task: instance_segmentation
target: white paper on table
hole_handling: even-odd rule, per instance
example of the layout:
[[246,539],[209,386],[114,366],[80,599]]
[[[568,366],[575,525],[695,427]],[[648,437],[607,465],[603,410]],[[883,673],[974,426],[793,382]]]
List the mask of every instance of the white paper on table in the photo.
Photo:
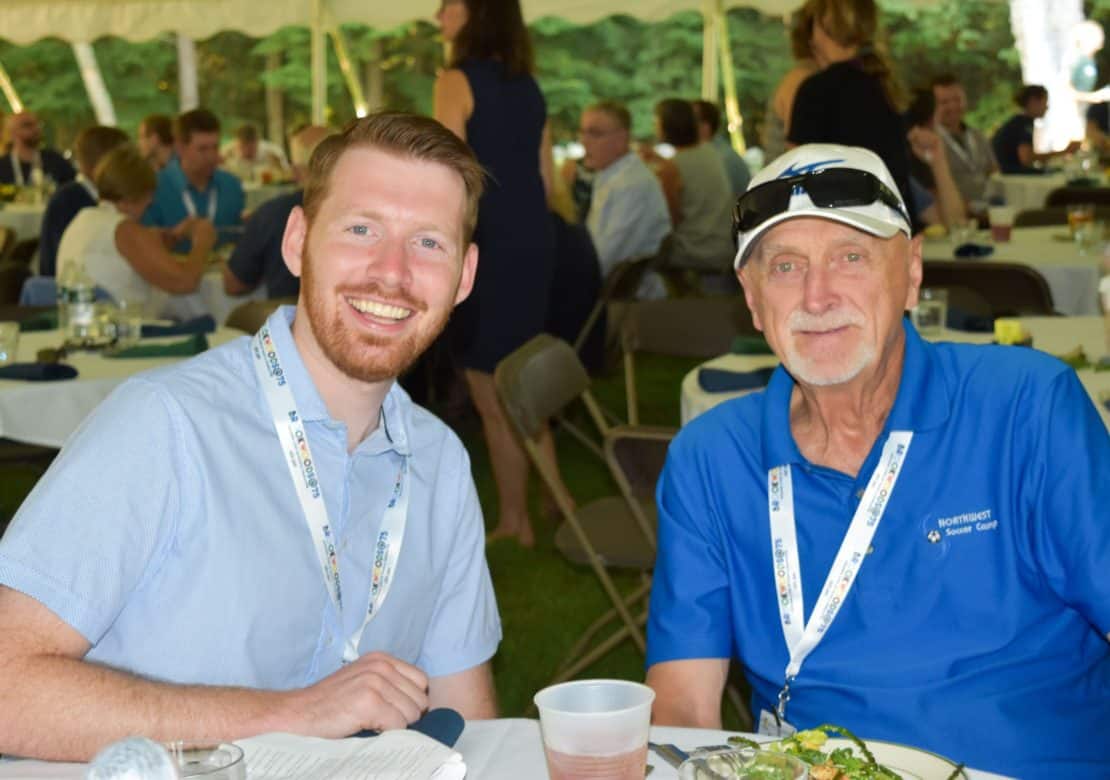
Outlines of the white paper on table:
[[386,731],[377,737],[331,740],[280,733],[265,734],[236,742],[244,750],[249,780],[298,780],[309,777],[325,780],[462,780],[466,773],[466,766],[460,754],[421,733],[407,730]]

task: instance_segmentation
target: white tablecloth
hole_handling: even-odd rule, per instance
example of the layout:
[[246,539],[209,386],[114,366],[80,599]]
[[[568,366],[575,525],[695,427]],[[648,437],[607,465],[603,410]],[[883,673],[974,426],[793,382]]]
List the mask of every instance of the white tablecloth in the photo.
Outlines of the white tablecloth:
[[[1094,315],[1100,313],[1097,290],[1102,259],[1101,248],[1084,252],[1069,238],[1067,226],[1049,226],[1013,229],[1011,242],[995,244],[995,251],[990,257],[977,261],[986,263],[997,262],[1019,263],[1032,267],[1044,276],[1052,294],[1055,310],[1066,315]],[[926,241],[923,247],[924,258],[928,260],[954,260],[955,243],[950,237],[942,240]],[[975,240],[980,243],[989,243],[989,233],[980,232]]]
[[[1108,352],[1102,317],[1028,317],[1019,320],[1032,336],[1035,347],[1051,354],[1065,354],[1081,346],[1090,361],[1096,361]],[[712,393],[702,390],[697,379],[699,366],[685,376],[681,384],[680,407],[682,423],[685,423],[723,401],[743,395],[751,391]],[[704,366],[740,372],[745,372],[779,364],[778,358],[772,355],[737,355],[729,354],[707,361]],[[1096,372],[1089,369],[1077,372],[1081,381],[1097,408],[1108,429],[1110,429],[1110,413],[1101,402],[1101,398],[1110,394],[1110,371]],[[991,343],[994,334],[946,330],[934,340],[970,343]]]
[[1047,195],[1054,190],[1066,186],[1067,176],[1063,172],[1043,175],[1027,174],[996,175],[992,177],[992,191],[1001,193],[1005,200],[1006,205],[1013,207],[1017,211],[1045,208]]
[[[502,719],[469,722],[455,747],[465,760],[468,780],[542,780],[547,774],[538,721],[523,719]],[[54,778],[58,780],[76,780],[84,777],[84,764],[54,764],[36,761],[23,761],[0,764],[0,778]],[[655,742],[673,744],[685,749],[701,746],[723,744],[734,732],[666,727],[652,727],[650,739]],[[649,750],[649,764],[655,768],[650,777],[654,780],[676,780],[678,772]],[[1002,776],[969,769],[965,772],[969,780],[1002,780]]]
[[24,240],[39,237],[42,218],[45,208],[44,206],[24,203],[4,203],[0,209],[0,225],[14,229],[17,240]]
[[[105,359],[99,352],[79,352],[67,357],[66,361],[80,372],[75,379],[50,382],[0,381],[0,436],[37,445],[59,448],[91,411],[124,379],[139,372],[172,364],[182,358]],[[21,333],[17,359],[21,362],[32,362],[39,349],[59,346],[63,341],[60,331]],[[221,328],[208,336],[209,345],[216,346],[243,335],[240,331]],[[180,340],[181,336],[155,340],[144,339],[143,343]]]

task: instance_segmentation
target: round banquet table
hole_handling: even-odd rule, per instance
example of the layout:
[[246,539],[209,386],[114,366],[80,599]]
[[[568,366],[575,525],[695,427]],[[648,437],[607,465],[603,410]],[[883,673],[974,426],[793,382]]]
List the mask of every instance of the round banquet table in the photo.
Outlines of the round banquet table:
[[[1035,348],[1057,355],[1066,354],[1080,346],[1092,363],[1109,352],[1102,317],[1083,317],[1030,317],[1018,319],[1032,336]],[[775,355],[743,355],[729,354],[712,359],[691,371],[684,377],[681,386],[680,405],[681,419],[684,423],[722,402],[754,391],[750,390],[730,392],[707,392],[698,385],[698,372],[702,366],[741,372],[746,372],[778,365],[779,361]],[[1096,372],[1089,368],[1076,373],[1110,431],[1110,412],[1100,400],[1110,396],[1110,371]],[[986,344],[993,340],[992,333],[973,333],[945,329],[942,333],[931,340]]]
[[17,203],[5,203],[0,206],[0,226],[12,228],[16,235],[16,240],[24,240],[39,237],[42,218],[45,208],[43,204]]
[[[990,257],[973,260],[981,263],[1003,262],[1024,264],[1037,270],[1045,279],[1051,291],[1055,310],[1068,316],[1095,315],[1100,313],[1097,290],[1102,259],[1101,248],[1082,252],[1070,238],[1067,226],[1013,228],[1011,242],[994,244],[994,252]],[[937,240],[925,240],[922,254],[926,260],[954,260],[955,242],[950,237]],[[974,240],[981,244],[990,243],[989,232],[979,232]]]
[[[538,721],[523,719],[501,719],[469,722],[454,748],[462,755],[467,767],[467,777],[476,780],[541,780],[548,777]],[[80,764],[59,764],[37,761],[14,761],[6,764],[0,763],[0,778],[53,778],[63,780],[83,778],[85,766]],[[699,746],[723,744],[728,737],[739,732],[667,727],[652,727],[650,738],[653,742],[674,744],[683,749],[690,749]],[[655,768],[649,776],[654,780],[677,780],[678,772],[649,750],[648,763]],[[1003,780],[1003,776],[966,768],[967,780]]]
[[[63,361],[77,368],[78,375],[75,379],[47,382],[0,380],[0,436],[36,445],[60,448],[68,437],[103,399],[126,378],[139,372],[170,365],[183,359],[179,357],[105,359],[99,352],[76,352]],[[39,349],[59,346],[64,341],[59,330],[20,333],[17,362],[33,362]],[[239,330],[220,328],[207,336],[211,348],[245,335]],[[142,339],[143,344],[179,341],[182,335],[160,339]]]
[[171,294],[158,290],[154,290],[146,308],[147,313],[152,316],[180,320],[187,320],[206,315],[211,315],[218,325],[226,322],[229,314],[241,304],[253,300],[265,299],[265,285],[260,285],[248,294],[241,296],[230,296],[224,291],[222,272],[219,267],[214,267],[203,275],[197,288],[193,293],[183,294]]

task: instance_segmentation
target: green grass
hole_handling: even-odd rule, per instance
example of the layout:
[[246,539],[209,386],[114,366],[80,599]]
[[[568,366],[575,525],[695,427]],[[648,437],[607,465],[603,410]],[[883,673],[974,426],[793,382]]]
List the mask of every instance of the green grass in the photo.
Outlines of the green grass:
[[[528,550],[507,539],[488,546],[487,555],[502,618],[504,638],[493,664],[502,716],[524,716],[535,692],[546,685],[581,632],[611,605],[591,569],[567,563],[554,548],[555,519],[544,517],[540,509],[541,488],[534,474],[530,486],[530,506],[537,536],[536,548]],[[641,423],[675,425],[679,423],[679,388],[682,376],[698,362],[646,355],[637,360]],[[556,433],[556,443],[565,482],[579,503],[618,492],[602,461],[569,435]],[[471,454],[474,476],[488,527],[497,517],[495,491],[487,454],[476,416],[470,415],[455,426]],[[643,658],[628,640],[579,676],[643,680]],[[36,473],[23,467],[9,467],[0,472],[0,518],[9,518],[35,483]],[[625,398],[622,374],[618,365],[610,374],[595,381],[593,389],[602,405],[625,418]],[[635,574],[622,574],[615,577],[618,587],[630,590],[639,580]]]

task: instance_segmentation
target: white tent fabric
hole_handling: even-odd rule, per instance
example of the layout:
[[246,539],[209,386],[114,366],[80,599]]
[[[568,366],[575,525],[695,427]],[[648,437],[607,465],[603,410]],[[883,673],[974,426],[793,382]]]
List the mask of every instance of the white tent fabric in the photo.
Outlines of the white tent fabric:
[[[177,32],[200,40],[222,30],[237,30],[263,37],[285,25],[312,26],[313,0],[115,0],[0,0],[0,37],[17,44],[26,44],[51,35],[68,41],[87,42],[109,34],[131,40],[146,40],[165,32]],[[552,15],[580,24],[618,13],[627,13],[646,20],[660,20],[683,10],[701,10],[704,0],[522,0],[525,13],[529,21]],[[438,0],[413,0],[399,3],[392,0],[327,0],[326,5],[339,22],[360,22],[384,30],[417,18],[432,20],[439,4]],[[802,0],[728,0],[724,5],[754,7],[769,13],[783,14],[802,4]]]

